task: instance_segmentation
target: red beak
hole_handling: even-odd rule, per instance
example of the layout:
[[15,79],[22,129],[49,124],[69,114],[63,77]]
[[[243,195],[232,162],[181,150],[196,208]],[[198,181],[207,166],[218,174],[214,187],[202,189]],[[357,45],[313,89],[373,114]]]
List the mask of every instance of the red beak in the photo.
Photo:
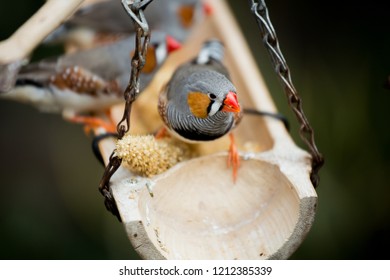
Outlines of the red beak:
[[181,48],[181,43],[179,42],[171,36],[167,35],[166,37],[166,41],[168,53],[170,53],[177,50]]
[[240,112],[240,106],[238,102],[236,93],[232,92],[229,92],[225,98],[223,106],[222,111],[228,112],[232,112],[236,113]]
[[209,16],[213,14],[213,8],[211,4],[207,3],[203,3],[203,11],[205,15]]

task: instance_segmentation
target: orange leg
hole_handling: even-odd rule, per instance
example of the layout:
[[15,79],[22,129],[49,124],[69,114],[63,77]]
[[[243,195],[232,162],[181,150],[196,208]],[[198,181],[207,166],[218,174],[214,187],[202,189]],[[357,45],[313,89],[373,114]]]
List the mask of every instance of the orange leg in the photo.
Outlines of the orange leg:
[[91,129],[101,127],[103,127],[107,132],[114,133],[116,132],[116,126],[111,122],[104,121],[103,119],[97,117],[81,116],[77,116],[77,115],[69,119],[71,121],[77,123],[83,124],[85,125],[84,129],[86,134],[90,134]]
[[116,119],[115,121],[111,112],[111,109],[109,108],[104,111],[104,112],[107,116],[109,120],[111,128],[114,127],[114,130],[110,132],[116,132],[117,128],[117,124]]
[[240,165],[240,161],[238,151],[236,146],[234,137],[233,133],[230,133],[229,135],[230,139],[230,143],[228,159],[227,164],[229,168],[231,166],[233,170],[233,181],[235,184],[237,177],[237,172]]
[[162,127],[157,131],[155,135],[155,139],[159,140],[168,136],[169,135],[167,130],[165,126]]

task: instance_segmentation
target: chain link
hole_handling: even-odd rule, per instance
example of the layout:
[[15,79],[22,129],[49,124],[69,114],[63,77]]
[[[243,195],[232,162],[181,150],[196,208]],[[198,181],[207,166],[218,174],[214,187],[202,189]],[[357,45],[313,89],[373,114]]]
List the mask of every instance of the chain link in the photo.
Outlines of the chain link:
[[300,136],[307,146],[312,157],[312,168],[310,178],[315,188],[319,185],[319,176],[318,172],[324,163],[324,158],[318,150],[315,143],[314,132],[307,119],[303,111],[302,105],[302,101],[297,92],[292,82],[290,71],[281,51],[279,45],[275,30],[270,20],[268,10],[264,0],[254,1],[256,0],[249,0],[249,4],[258,24],[263,42],[270,56],[271,60],[276,72],[282,83],[290,106],[300,124],[300,128],[299,130]]
[[[147,5],[149,4],[154,0],[146,0],[142,1],[138,0],[130,1],[131,3],[127,0],[121,0],[124,8],[133,21],[136,27],[135,51],[131,61],[131,70],[129,82],[124,93],[125,105],[123,116],[117,125],[118,138],[122,139],[125,134],[130,130],[130,117],[132,104],[138,96],[140,92],[140,81],[139,76],[143,67],[145,65],[147,49],[150,41],[150,32],[149,27],[143,12]],[[120,220],[121,220],[117,206],[110,190],[109,182],[113,175],[121,165],[122,160],[115,155],[115,151],[114,150],[110,157],[99,185],[99,190],[106,200],[104,202],[107,209]]]

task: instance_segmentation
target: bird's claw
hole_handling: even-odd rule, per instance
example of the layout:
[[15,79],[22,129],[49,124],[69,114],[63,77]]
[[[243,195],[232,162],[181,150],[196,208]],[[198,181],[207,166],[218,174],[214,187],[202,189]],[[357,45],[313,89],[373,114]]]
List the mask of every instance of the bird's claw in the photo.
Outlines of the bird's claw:
[[161,127],[155,134],[155,136],[154,134],[156,140],[159,140],[164,138],[168,136],[169,135],[167,130],[166,127]]
[[88,135],[90,134],[92,130],[101,127],[105,129],[108,133],[112,133],[116,132],[116,127],[113,123],[105,121],[102,119],[96,117],[76,116],[75,116],[70,119],[71,123],[72,122],[84,124],[84,132]]

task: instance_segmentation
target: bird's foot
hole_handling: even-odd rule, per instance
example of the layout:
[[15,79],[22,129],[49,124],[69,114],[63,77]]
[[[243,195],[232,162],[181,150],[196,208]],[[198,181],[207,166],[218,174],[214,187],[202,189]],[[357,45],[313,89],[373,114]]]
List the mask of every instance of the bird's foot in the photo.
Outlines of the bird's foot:
[[154,136],[156,140],[159,140],[168,136],[169,135],[167,130],[166,127],[162,126],[164,127],[162,127],[156,132]]
[[116,125],[110,121],[106,121],[98,117],[82,116],[75,116],[69,119],[72,122],[77,123],[84,124],[84,131],[88,136],[94,128],[95,129],[96,129],[100,127],[105,129],[107,133],[115,133],[116,131]]

